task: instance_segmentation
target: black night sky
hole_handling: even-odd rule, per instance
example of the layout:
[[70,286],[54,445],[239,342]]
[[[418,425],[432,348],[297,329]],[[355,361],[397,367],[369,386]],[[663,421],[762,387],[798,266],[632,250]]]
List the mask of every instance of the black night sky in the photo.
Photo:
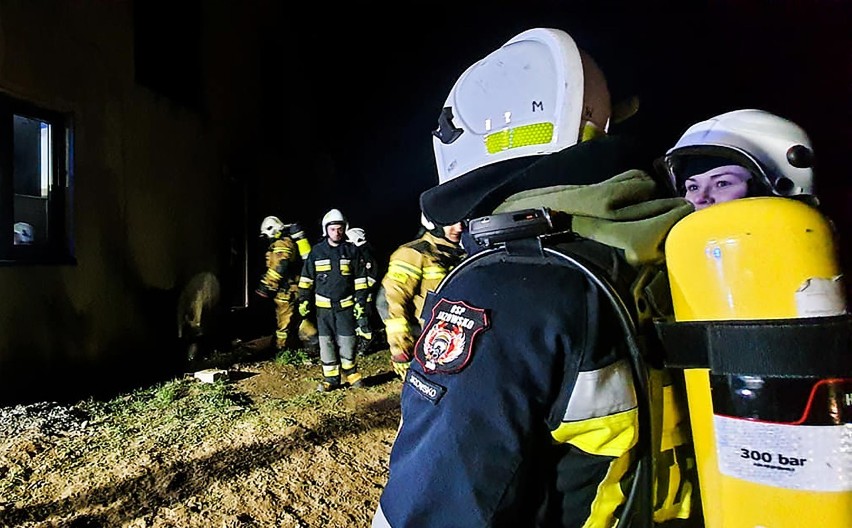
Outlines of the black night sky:
[[842,0],[784,1],[712,0],[681,2],[580,1],[494,2],[416,2],[382,5],[361,3],[338,7],[329,4],[307,7],[301,14],[282,3],[275,26],[266,37],[270,51],[262,58],[264,107],[277,121],[268,143],[286,151],[281,181],[310,181],[309,190],[295,199],[285,191],[255,197],[257,221],[274,209],[287,221],[301,221],[313,237],[320,237],[319,218],[331,207],[340,208],[354,226],[363,227],[381,255],[387,256],[397,245],[412,238],[418,227],[420,193],[436,183],[430,132],[454,80],[467,67],[521,31],[538,25],[565,29],[598,62],[606,74],[614,101],[636,94],[641,98],[641,110],[622,131],[642,137],[650,159],[663,154],[690,124],[729,110],[760,107],[800,123],[811,134],[818,162],[817,186],[826,213],[837,221],[842,234],[850,236],[852,188],[843,157],[852,139],[852,48],[850,4]]

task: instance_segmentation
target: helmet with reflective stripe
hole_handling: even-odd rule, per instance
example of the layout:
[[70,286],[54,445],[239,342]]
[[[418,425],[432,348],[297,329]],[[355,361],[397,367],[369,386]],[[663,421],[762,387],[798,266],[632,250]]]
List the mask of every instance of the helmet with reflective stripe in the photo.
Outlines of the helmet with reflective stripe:
[[283,223],[278,217],[272,216],[267,216],[262,222],[260,230],[260,235],[270,238],[277,238],[285,227]]
[[352,243],[356,246],[361,246],[367,242],[365,232],[362,228],[355,228],[351,228],[346,231],[347,240]]
[[332,224],[344,225],[344,230],[348,229],[348,225],[346,220],[340,210],[336,209],[330,209],[323,217],[321,223],[322,224],[323,236],[327,236],[327,227]]
[[814,196],[813,173],[814,156],[810,139],[803,129],[791,121],[768,112],[755,109],[744,109],[725,113],[695,124],[688,128],[673,148],[669,150],[663,160],[663,169],[677,193],[682,195],[683,182],[696,172],[690,168],[696,166],[705,167],[707,158],[721,160],[714,163],[727,162],[743,166],[752,172],[759,194],[786,196]]
[[558,29],[535,28],[520,33],[501,47],[467,69],[455,83],[445,103],[433,141],[440,184],[459,178],[481,167],[510,159],[554,153],[575,144],[598,132],[605,132],[611,112],[609,92],[602,72],[590,57],[579,49],[570,35]]

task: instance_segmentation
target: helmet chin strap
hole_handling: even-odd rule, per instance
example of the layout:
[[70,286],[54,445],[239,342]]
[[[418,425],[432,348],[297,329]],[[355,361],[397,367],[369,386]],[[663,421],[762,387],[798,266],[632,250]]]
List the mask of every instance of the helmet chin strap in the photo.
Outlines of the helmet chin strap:
[[429,230],[429,233],[439,238],[443,238],[446,239],[445,233],[443,229],[443,226],[439,225],[435,225],[434,229]]

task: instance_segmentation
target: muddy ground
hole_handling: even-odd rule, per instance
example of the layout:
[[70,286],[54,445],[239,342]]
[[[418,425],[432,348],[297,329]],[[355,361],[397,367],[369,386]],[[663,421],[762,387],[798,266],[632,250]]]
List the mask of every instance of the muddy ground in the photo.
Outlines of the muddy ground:
[[135,528],[286,527],[368,527],[387,474],[388,457],[399,418],[400,381],[391,374],[387,350],[361,357],[360,366],[366,376],[366,387],[320,394],[314,391],[321,372],[318,366],[294,365],[270,360],[231,364],[225,405],[220,394],[195,396],[215,398],[215,406],[196,403],[188,407],[189,396],[180,395],[198,392],[201,382],[187,374],[175,390],[172,386],[141,396],[127,396],[106,407],[90,401],[68,409],[54,407],[50,411],[59,417],[38,427],[12,427],[14,420],[7,419],[6,435],[0,430],[0,527],[131,527]]

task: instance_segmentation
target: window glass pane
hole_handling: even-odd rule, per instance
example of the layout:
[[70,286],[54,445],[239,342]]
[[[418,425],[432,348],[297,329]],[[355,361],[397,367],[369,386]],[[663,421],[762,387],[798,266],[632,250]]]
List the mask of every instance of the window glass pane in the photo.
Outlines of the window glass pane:
[[51,124],[41,120],[18,115],[14,115],[14,134],[13,139],[14,155],[13,184],[14,200],[13,205],[15,245],[30,244],[39,244],[47,241],[48,211],[48,193],[53,176],[51,133]]

